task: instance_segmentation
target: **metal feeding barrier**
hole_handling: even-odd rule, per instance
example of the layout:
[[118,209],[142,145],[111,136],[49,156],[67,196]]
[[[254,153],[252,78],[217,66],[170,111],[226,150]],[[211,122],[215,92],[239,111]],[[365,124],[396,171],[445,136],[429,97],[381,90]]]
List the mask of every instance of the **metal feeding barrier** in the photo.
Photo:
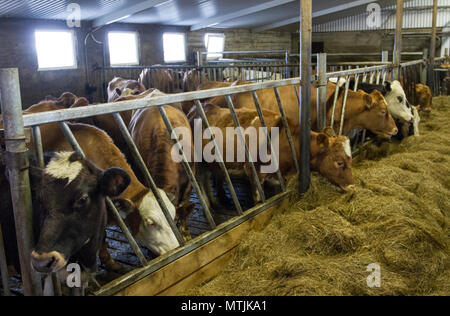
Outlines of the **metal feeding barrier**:
[[[22,116],[17,69],[0,70],[2,92],[9,82],[13,82],[12,88],[16,89],[16,94],[3,96],[2,101],[3,117],[7,139],[7,151],[12,153],[15,148],[19,148],[20,160],[28,162],[27,150],[21,136],[25,127],[32,127],[34,133],[33,137],[38,161],[43,165],[43,152],[40,126],[47,124],[58,124],[66,139],[75,151],[85,157],[84,153],[67,122],[100,115],[112,114],[123,136],[126,140],[132,156],[137,165],[145,176],[146,183],[153,192],[169,224],[181,247],[167,256],[163,256],[149,263],[140,247],[123,221],[113,202],[107,197],[107,203],[116,221],[134,252],[147,273],[175,260],[235,227],[239,224],[266,209],[275,203],[289,196],[282,175],[278,169],[277,175],[280,180],[281,194],[269,200],[266,200],[255,166],[245,141],[232,99],[230,95],[247,92],[252,94],[262,127],[266,129],[268,144],[273,149],[263,114],[256,92],[263,89],[274,89],[277,99],[290,146],[293,150],[293,159],[299,171],[299,166],[292,137],[278,89],[280,87],[291,86],[298,93],[297,88],[302,82],[300,78],[251,84],[243,86],[163,96],[154,98],[95,105],[82,108],[68,109]],[[174,144],[182,153],[182,147],[164,108],[164,105],[187,101],[194,101],[203,122],[210,129],[210,125],[199,100],[225,95],[228,106],[252,172],[253,181],[257,184],[263,203],[245,212],[240,204],[223,158],[219,159],[221,169],[233,199],[236,215],[236,219],[227,224],[217,227],[202,191],[185,155],[182,155],[182,164],[200,201],[205,215],[209,222],[211,231],[189,243],[185,242],[160,195],[157,187],[119,113],[126,111],[149,108],[158,108],[167,129],[174,139]],[[22,272],[25,294],[42,295],[40,278],[29,266],[31,252],[34,242],[29,234],[32,230],[31,216],[24,214],[32,214],[31,197],[27,168],[18,168],[16,164],[17,157],[10,154],[6,160],[9,169],[14,171],[10,175],[14,209],[16,213],[17,228],[24,227],[18,231],[20,241]],[[125,278],[122,282],[116,283],[110,288],[100,290],[101,295],[110,294],[130,284],[130,280]],[[213,138],[213,145],[218,153],[220,148]],[[301,177],[309,179],[310,174],[302,174]],[[307,125],[302,128],[302,133],[306,133]],[[18,177],[14,177],[14,172],[19,172]],[[22,227],[25,220],[27,225]],[[309,155],[309,151],[303,154]]]

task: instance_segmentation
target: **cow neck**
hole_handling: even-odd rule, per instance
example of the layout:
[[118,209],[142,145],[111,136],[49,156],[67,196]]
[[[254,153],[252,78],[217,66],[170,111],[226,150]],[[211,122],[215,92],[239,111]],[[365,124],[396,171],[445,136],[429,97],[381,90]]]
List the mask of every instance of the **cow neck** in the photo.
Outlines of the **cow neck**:
[[326,153],[321,153],[320,150],[319,146],[317,144],[317,137],[319,134],[312,132],[311,135],[310,156],[310,166],[311,170],[315,171],[319,171],[319,165],[320,167],[322,161],[326,155]]
[[[346,110],[345,112],[343,133],[344,135],[348,134],[351,130],[358,129],[362,129],[362,125],[354,120],[350,120],[351,117],[354,117],[358,114],[364,112],[364,102],[362,102],[362,96],[360,93],[349,90],[347,100]],[[343,107],[344,89],[341,89],[339,98],[336,106],[335,117],[335,127],[339,128],[341,121],[342,111]],[[332,112],[332,108],[330,108],[329,116],[331,119]],[[362,103],[362,106],[358,105]]]

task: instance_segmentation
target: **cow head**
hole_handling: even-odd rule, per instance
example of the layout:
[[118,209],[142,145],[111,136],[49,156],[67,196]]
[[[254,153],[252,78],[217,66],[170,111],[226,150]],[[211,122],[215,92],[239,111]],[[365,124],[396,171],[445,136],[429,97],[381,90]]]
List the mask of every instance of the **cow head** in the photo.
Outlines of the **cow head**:
[[128,186],[130,182],[130,176],[122,169],[112,168],[103,172],[89,161],[83,159],[79,154],[62,152],[55,155],[44,170],[34,168],[31,173],[38,184],[37,193],[43,215],[43,222],[38,243],[32,254],[32,266],[37,272],[44,273],[57,272],[64,268],[71,258],[76,257],[83,266],[89,269],[96,269],[97,255],[102,243],[106,226],[107,215],[105,197],[115,197],[121,194]]
[[353,188],[354,182],[352,172],[352,155],[349,138],[345,137],[330,137],[329,135],[322,133],[319,134],[312,132],[311,137],[311,165],[312,169],[318,172],[330,181],[338,186],[345,191],[349,191]]
[[395,81],[391,83],[389,82],[385,82],[386,93],[385,97],[388,109],[390,113],[394,119],[399,119],[408,122],[412,122],[413,118],[410,107],[409,108],[407,98],[402,86],[399,81]]
[[[166,218],[153,193],[149,189],[138,203],[125,199],[119,198],[114,200],[114,203],[121,215],[129,225],[134,235],[138,241],[157,255],[161,255],[179,247],[179,243],[175,235],[172,231]],[[159,192],[173,220],[176,214],[176,210],[174,206],[169,200],[165,192],[159,189]]]
[[360,109],[360,113],[354,118],[360,128],[369,130],[373,133],[383,138],[389,139],[398,133],[398,129],[393,118],[390,114],[387,106],[386,101],[381,92],[377,90],[373,91],[370,95],[361,90],[358,92],[363,94],[362,102],[363,102],[362,106]]

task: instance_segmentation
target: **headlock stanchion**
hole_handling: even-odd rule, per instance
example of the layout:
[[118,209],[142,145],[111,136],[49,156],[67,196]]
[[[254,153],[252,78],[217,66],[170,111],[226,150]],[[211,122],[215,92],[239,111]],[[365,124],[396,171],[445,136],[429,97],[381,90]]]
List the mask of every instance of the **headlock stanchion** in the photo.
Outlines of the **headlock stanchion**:
[[33,228],[32,201],[29,176],[29,161],[22,114],[22,109],[18,69],[0,69],[0,82],[1,104],[6,147],[6,163],[8,171],[15,222],[22,278],[24,287],[24,294],[28,296],[35,295],[42,295],[42,288],[40,276],[34,272],[31,266],[31,254],[34,247]]

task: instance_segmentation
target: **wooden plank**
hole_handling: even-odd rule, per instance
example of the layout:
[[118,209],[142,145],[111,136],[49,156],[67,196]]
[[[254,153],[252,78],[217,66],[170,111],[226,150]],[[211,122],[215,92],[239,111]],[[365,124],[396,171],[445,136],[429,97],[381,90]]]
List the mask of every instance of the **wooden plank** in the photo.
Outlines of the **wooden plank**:
[[223,268],[227,261],[224,255],[228,253],[237,247],[245,234],[252,230],[260,230],[265,227],[275,213],[287,207],[289,200],[285,198],[281,203],[270,208],[215,239],[151,274],[116,294],[118,296],[152,296],[161,293],[179,293],[187,289],[182,286],[183,285],[191,287],[217,275]]

